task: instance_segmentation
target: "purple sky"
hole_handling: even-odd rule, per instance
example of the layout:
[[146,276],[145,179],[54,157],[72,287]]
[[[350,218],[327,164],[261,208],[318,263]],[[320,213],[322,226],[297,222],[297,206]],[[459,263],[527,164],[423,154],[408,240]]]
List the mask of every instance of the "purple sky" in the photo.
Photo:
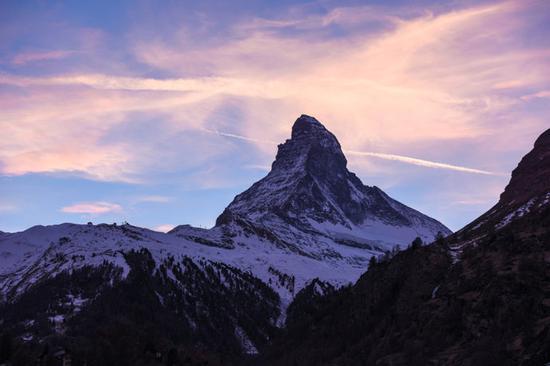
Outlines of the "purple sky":
[[550,1],[312,1],[202,2],[111,1],[4,1],[0,3],[0,123],[3,136],[0,146],[0,230],[17,232],[33,225],[66,222],[122,222],[163,230],[180,223],[209,226],[234,196],[265,175],[276,153],[276,144],[288,138],[293,121],[302,113],[315,116],[338,137],[348,157],[349,167],[368,185],[377,185],[400,201],[436,218],[455,231],[495,204],[512,171],[540,133],[550,126]]

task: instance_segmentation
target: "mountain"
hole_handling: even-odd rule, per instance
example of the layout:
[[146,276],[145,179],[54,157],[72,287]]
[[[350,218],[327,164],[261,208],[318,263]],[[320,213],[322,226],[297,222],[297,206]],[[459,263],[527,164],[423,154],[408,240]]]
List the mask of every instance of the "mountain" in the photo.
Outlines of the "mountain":
[[56,348],[71,349],[74,364],[117,364],[121,365],[154,364],[157,352],[162,359],[188,359],[190,363],[236,364],[243,355],[263,352],[285,323],[286,309],[302,288],[335,289],[356,280],[365,270],[371,257],[387,253],[396,246],[404,247],[418,237],[428,242],[451,232],[440,223],[392,199],[377,187],[366,186],[346,168],[347,163],[337,139],[314,118],[303,115],[293,125],[291,138],[280,146],[270,174],[234,199],[218,218],[214,228],[203,229],[182,225],[165,234],[129,225],[104,224],[36,226],[19,233],[7,233],[0,236],[0,320],[7,340],[15,345],[3,349],[17,349],[9,352],[13,363],[25,365],[42,356],[42,362],[55,362]]
[[[275,288],[286,304],[291,301],[295,293],[315,277],[338,286],[356,280],[364,270],[373,254],[377,256],[392,250],[394,246],[404,247],[417,237],[426,242],[431,242],[440,234],[445,236],[451,233],[443,224],[394,200],[378,188],[363,185],[356,175],[347,170],[347,161],[335,136],[313,117],[302,115],[293,124],[291,138],[279,146],[276,158],[268,175],[237,196],[216,220],[216,226],[211,229],[198,229],[185,224],[175,228],[168,234],[200,244],[232,250],[231,258],[236,258],[228,264],[250,271],[260,278],[277,282],[272,272],[292,276],[294,285],[289,289],[287,285]],[[270,272],[265,272],[266,263],[274,269]],[[246,255],[242,254],[242,248],[246,248]]]
[[313,117],[302,115],[293,125],[291,138],[279,146],[277,155],[269,174],[246,191],[238,195],[217,219],[217,226],[238,222],[245,222],[273,234],[288,248],[293,249],[297,246],[302,253],[318,258],[342,254],[339,250],[318,248],[320,242],[335,243],[382,252],[389,250],[395,245],[406,246],[416,237],[428,242],[433,241],[437,234],[448,235],[451,231],[437,221],[394,200],[377,187],[364,186],[356,175],[348,171],[346,159],[335,136]]
[[286,328],[264,353],[258,363],[262,365],[497,365],[548,365],[550,358],[550,129],[537,139],[533,149],[520,161],[498,203],[486,213],[457,233],[426,246],[414,245],[405,250],[371,264],[355,285],[328,291],[322,296],[306,287],[289,307]]
[[471,223],[454,235],[453,240],[455,249],[460,250],[462,245],[468,245],[469,241],[475,242],[478,235],[484,235],[489,231],[500,229],[529,213],[534,214],[544,209],[550,201],[550,191],[549,187],[550,175],[550,129],[537,139],[532,150],[524,157],[512,173],[511,180],[501,195],[498,203],[486,213]]

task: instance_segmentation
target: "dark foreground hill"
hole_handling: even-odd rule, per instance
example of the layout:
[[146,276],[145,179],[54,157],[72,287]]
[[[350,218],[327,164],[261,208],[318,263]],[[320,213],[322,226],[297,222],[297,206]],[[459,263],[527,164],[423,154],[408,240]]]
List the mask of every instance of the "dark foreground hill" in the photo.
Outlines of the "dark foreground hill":
[[287,328],[258,364],[269,365],[537,365],[550,364],[550,129],[537,140],[534,149],[520,162],[498,204],[460,232],[427,246],[414,245],[390,258],[372,264],[355,285],[320,296],[311,291],[298,296],[289,310]]

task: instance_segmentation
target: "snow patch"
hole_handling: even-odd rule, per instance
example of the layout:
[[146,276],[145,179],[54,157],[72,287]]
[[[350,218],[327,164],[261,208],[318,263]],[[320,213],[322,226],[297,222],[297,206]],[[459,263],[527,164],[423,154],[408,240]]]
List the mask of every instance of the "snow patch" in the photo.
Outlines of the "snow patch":
[[496,225],[496,229],[501,229],[506,226],[514,220],[518,219],[522,217],[529,212],[535,201],[535,197],[526,203],[504,217],[501,222]]
[[255,355],[259,353],[257,349],[245,332],[241,327],[237,326],[235,328],[235,334],[240,341],[241,344],[244,352],[247,354],[251,355]]
[[431,296],[432,299],[435,299],[437,295],[437,293],[440,287],[440,285],[437,285],[433,290]]
[[23,342],[29,342],[33,340],[34,336],[31,334],[28,333],[24,334],[21,338]]

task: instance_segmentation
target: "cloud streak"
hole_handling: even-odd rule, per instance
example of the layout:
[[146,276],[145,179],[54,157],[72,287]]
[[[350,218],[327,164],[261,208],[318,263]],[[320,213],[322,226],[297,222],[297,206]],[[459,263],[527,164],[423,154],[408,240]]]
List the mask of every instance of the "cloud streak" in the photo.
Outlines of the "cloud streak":
[[9,212],[16,211],[18,206],[10,204],[0,203],[0,212]]
[[244,141],[249,142],[256,143],[273,145],[277,145],[278,143],[274,141],[254,138],[240,135],[236,134],[219,131],[206,128],[202,128],[202,131],[212,134],[214,134],[223,137],[227,137]]
[[[382,167],[377,158],[421,167],[461,172],[481,176],[500,176],[499,172],[511,169],[507,154],[513,138],[522,149],[547,123],[544,113],[529,106],[547,96],[550,89],[549,46],[542,41],[523,42],[531,33],[532,16],[545,15],[542,2],[497,2],[478,6],[437,8],[438,12],[369,6],[338,7],[319,12],[300,5],[268,18],[241,18],[210,39],[179,23],[172,26],[177,31],[150,38],[129,29],[120,48],[127,58],[122,63],[108,37],[101,37],[84,51],[74,47],[74,51],[104,61],[100,63],[79,59],[78,64],[65,64],[78,57],[67,57],[57,70],[51,64],[69,54],[37,51],[18,54],[18,73],[0,72],[0,123],[7,138],[0,142],[0,173],[8,176],[35,173],[74,174],[95,180],[143,183],[157,174],[159,165],[169,172],[185,166],[209,166],[226,154],[241,154],[230,146],[212,143],[211,134],[250,142],[257,151],[257,160],[243,160],[239,166],[261,165],[272,155],[274,146],[288,136],[291,121],[303,113],[316,115],[350,151],[369,155],[369,170],[398,175],[392,163]],[[159,122],[147,133],[136,127],[140,118]],[[164,158],[167,150],[173,151],[174,159]],[[48,68],[38,61],[49,59]],[[189,181],[189,176],[173,178]],[[173,141],[168,136],[176,136],[181,140]],[[210,175],[223,180],[215,171]],[[470,165],[486,167],[478,170]]]
[[[2,93],[0,122],[10,139],[0,144],[0,173],[7,175],[71,172],[93,179],[139,183],[152,166],[147,155],[156,148],[149,134],[134,139],[116,140],[109,137],[120,127],[131,123],[137,114],[165,121],[164,127],[171,133],[205,132],[251,142],[264,154],[271,153],[273,146],[288,134],[289,122],[302,113],[314,114],[352,151],[368,153],[373,157],[421,166],[484,175],[494,175],[495,161],[506,146],[498,143],[480,164],[492,168],[484,170],[467,167],[470,152],[435,148],[461,141],[479,141],[493,135],[503,134],[520,119],[530,121],[529,133],[533,133],[546,123],[539,116],[516,111],[547,96],[550,80],[548,50],[543,44],[525,47],[518,31],[528,26],[533,13],[543,13],[535,3],[500,2],[492,4],[434,12],[426,11],[412,14],[406,10],[371,7],[337,7],[318,15],[299,8],[272,19],[244,19],[228,26],[223,36],[207,42],[197,42],[192,30],[176,23],[176,36],[149,38],[128,33],[130,61],[148,65],[143,72],[122,65],[112,71],[86,65],[59,72],[0,73],[0,85],[18,93]],[[69,50],[15,55],[19,64],[68,56]],[[239,115],[231,129],[234,133],[222,132],[228,128],[218,119],[213,122],[211,117],[228,109],[237,110]],[[216,156],[202,143],[190,141],[170,148],[199,151],[193,158]],[[455,165],[438,162],[451,159],[451,155],[466,159]],[[376,153],[376,151],[407,151],[406,155]],[[111,53],[102,54],[98,45],[95,57],[111,58]],[[335,25],[345,36],[330,34]],[[417,149],[428,144],[434,147],[431,151]],[[427,157],[419,160],[408,155]]]
[[[361,151],[343,150],[344,154],[367,157],[373,157],[386,160],[396,161],[417,166],[429,168],[451,170],[460,172],[485,175],[499,176],[506,175],[502,173],[498,173],[455,165],[444,163],[415,158],[407,156],[392,154],[372,152]],[[274,145],[276,142],[268,140],[262,140],[230,133],[223,132],[216,130],[212,130],[204,128],[203,131],[221,136],[240,140],[248,142]]]
[[12,64],[20,66],[29,63],[52,60],[59,60],[68,57],[74,53],[74,51],[62,50],[53,50],[55,51],[33,52],[27,52],[18,54],[14,56],[11,60]]
[[[120,21],[114,26],[107,21],[83,25],[82,8],[59,4],[43,12],[26,8],[3,23],[0,36],[5,52],[0,63],[0,124],[4,138],[0,142],[0,172],[14,188],[32,172],[40,179],[69,175],[96,181],[88,183],[108,187],[107,182],[138,183],[141,196],[163,192],[176,198],[186,193],[160,190],[154,184],[178,186],[185,189],[233,187],[235,191],[244,189],[259,173],[251,168],[266,168],[265,163],[272,159],[275,145],[287,139],[292,121],[302,113],[313,115],[335,134],[347,150],[369,155],[349,155],[350,164],[366,183],[380,186],[399,200],[446,220],[445,213],[435,202],[453,202],[453,194],[467,201],[472,191],[498,195],[506,181],[498,172],[510,171],[535,138],[548,125],[550,78],[550,3],[544,1],[422,2],[422,6],[345,6],[346,0],[337,5],[310,3],[291,6],[266,2],[266,18],[255,17],[247,10],[229,17],[213,9],[196,18],[194,4],[155,6],[111,9]],[[132,210],[167,210],[181,200],[141,206],[129,199]],[[463,222],[484,207],[452,214]],[[436,171],[463,173],[433,179]],[[74,202],[93,200],[96,194],[74,198]],[[161,25],[153,14],[159,9],[165,15]],[[219,136],[250,143],[243,147]],[[63,201],[48,208],[58,213]],[[19,207],[28,207],[22,202],[13,202]],[[453,205],[453,211],[468,205]],[[171,219],[156,217],[163,223]],[[249,6],[239,5],[237,12]],[[74,22],[65,21],[70,14]]]
[[61,210],[62,212],[76,214],[83,214],[98,215],[115,212],[121,212],[123,208],[119,205],[114,203],[100,201],[98,202],[83,202],[63,207]]
[[141,196],[136,198],[136,202],[141,203],[141,202],[156,203],[167,203],[172,201],[173,197],[158,195],[149,195],[147,196]]
[[503,173],[498,173],[477,169],[460,166],[444,163],[431,161],[400,155],[372,152],[352,151],[344,151],[346,154],[360,156],[374,157],[387,160],[396,161],[408,164],[429,168],[450,170],[467,173],[497,176],[503,176]]

